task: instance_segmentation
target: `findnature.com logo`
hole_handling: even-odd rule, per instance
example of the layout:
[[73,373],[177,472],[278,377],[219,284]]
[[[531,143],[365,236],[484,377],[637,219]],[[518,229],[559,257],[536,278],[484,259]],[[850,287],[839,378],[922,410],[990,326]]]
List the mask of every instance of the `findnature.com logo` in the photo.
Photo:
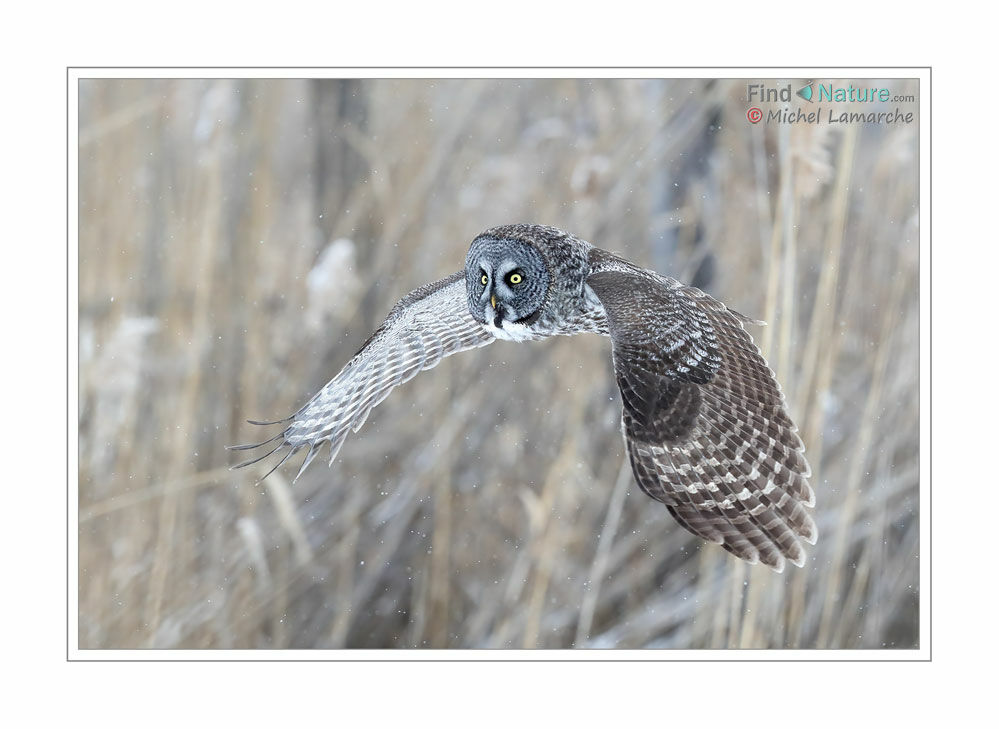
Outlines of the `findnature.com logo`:
[[[835,111],[831,108],[819,106],[812,111],[805,111],[800,108],[793,110],[787,107],[769,110],[765,113],[759,106],[751,106],[747,113],[747,118],[753,125],[762,121],[780,123],[848,123],[909,124],[914,120],[914,111],[903,112],[898,105],[891,111],[880,110],[862,111]],[[811,81],[794,91],[793,94],[809,104],[833,103],[876,104],[907,104],[916,102],[914,95],[894,94],[890,89],[882,87],[856,87],[851,84],[845,87]],[[793,98],[791,83],[779,87],[762,84],[747,84],[747,101],[759,103],[779,103],[790,104]]]

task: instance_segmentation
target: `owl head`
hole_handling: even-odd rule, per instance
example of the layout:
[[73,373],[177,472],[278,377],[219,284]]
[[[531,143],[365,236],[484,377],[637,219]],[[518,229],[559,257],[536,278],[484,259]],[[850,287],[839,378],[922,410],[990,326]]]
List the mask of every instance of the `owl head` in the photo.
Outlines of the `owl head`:
[[502,338],[516,338],[514,333],[535,322],[542,312],[551,281],[550,271],[536,241],[527,230],[496,228],[482,233],[473,240],[466,257],[465,275],[469,309],[474,318]]

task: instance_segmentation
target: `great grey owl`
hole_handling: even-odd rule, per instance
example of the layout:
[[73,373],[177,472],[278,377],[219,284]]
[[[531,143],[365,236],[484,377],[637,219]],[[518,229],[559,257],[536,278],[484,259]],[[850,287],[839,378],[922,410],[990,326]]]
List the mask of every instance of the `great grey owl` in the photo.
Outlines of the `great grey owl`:
[[462,271],[412,292],[394,307],[387,318],[343,369],[295,414],[283,420],[258,425],[288,424],[282,432],[264,443],[233,447],[244,450],[278,442],[272,451],[239,466],[249,465],[285,448],[287,452],[274,469],[302,449],[308,448],[299,476],[329,440],[331,464],[350,431],[358,431],[371,411],[395,386],[438,364],[444,356],[502,339],[520,341],[589,332],[610,336],[615,374],[623,402],[623,429],[633,472],[642,491],[663,504],[682,527],[751,563],[762,562],[781,572],[787,559],[800,567],[806,558],[801,539],[814,545],[818,531],[804,507],[815,505],[803,445],[786,411],[780,386],[743,325],[755,323],[699,290],[640,267],[553,227],[518,224],[489,229],[473,239]]

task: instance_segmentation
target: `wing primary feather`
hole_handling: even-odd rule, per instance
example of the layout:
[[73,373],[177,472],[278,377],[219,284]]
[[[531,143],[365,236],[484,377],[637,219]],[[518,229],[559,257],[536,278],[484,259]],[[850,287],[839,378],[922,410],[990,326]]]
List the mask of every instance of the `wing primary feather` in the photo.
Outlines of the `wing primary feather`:
[[251,460],[240,463],[231,467],[230,470],[241,469],[254,464],[265,459],[283,447],[288,445],[283,441],[274,448],[265,454]]
[[285,456],[279,461],[266,473],[255,482],[258,484],[262,482],[276,470],[280,467],[296,453],[302,446],[296,446],[294,447],[290,447]]
[[282,432],[269,439],[258,443],[226,446],[226,449],[235,451],[240,450],[250,450],[258,448],[273,442],[278,439],[284,437],[284,432]]
[[295,483],[318,453],[321,448],[323,441],[317,441],[312,443],[306,457],[301,465],[299,470],[291,483]]
[[295,413],[284,418],[277,420],[271,421],[267,421],[247,420],[246,422],[253,425],[266,426],[280,424],[291,421],[295,417]]
[[331,439],[331,449],[328,466],[331,466],[343,445],[347,436],[346,431],[334,439]]

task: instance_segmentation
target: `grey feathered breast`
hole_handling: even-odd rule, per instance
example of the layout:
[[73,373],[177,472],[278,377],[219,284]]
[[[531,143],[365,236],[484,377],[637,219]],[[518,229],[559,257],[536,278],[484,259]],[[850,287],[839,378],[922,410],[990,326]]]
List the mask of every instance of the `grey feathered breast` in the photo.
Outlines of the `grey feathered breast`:
[[[752,563],[760,561],[781,572],[787,560],[800,566],[806,557],[801,541],[815,543],[817,531],[805,507],[814,505],[804,447],[788,414],[778,383],[744,326],[753,322],[703,292],[638,266],[554,228],[520,224],[490,229],[475,239],[464,271],[414,291],[395,306],[383,324],[344,368],[295,414],[280,422],[289,424],[270,441],[233,448],[250,449],[277,442],[271,452],[240,465],[245,466],[285,450],[275,469],[297,452],[308,448],[299,476],[328,440],[331,464],[350,431],[358,431],[371,410],[395,387],[455,352],[488,344],[498,337],[516,340],[593,331],[611,337],[615,375],[622,395],[625,441],[636,480],[644,493],[661,502],[685,529]],[[499,273],[511,260],[514,274],[530,278],[536,255],[540,252],[550,284],[526,323],[502,322],[503,303],[496,303],[496,290],[513,297],[512,287],[489,281],[494,262]],[[489,317],[471,310],[493,294]],[[470,255],[479,249],[492,258],[479,267]],[[526,302],[510,300],[510,305],[523,314]]]

